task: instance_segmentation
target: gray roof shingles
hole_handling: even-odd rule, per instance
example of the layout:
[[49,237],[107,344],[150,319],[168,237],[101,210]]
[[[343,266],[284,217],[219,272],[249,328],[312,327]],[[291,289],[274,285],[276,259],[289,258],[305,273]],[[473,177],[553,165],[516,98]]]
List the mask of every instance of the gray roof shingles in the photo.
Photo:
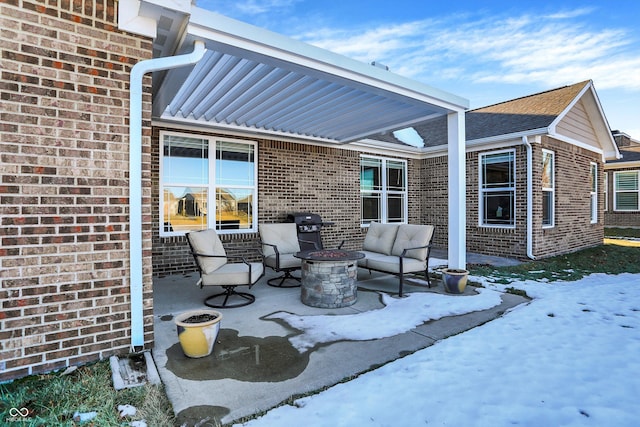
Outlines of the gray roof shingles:
[[[521,132],[548,127],[571,103],[590,81],[586,81],[523,97],[468,111],[466,115],[466,140],[468,141]],[[446,117],[440,117],[414,127],[423,138],[426,147],[441,145],[447,142]],[[390,133],[374,137],[377,139],[389,142],[402,143]]]

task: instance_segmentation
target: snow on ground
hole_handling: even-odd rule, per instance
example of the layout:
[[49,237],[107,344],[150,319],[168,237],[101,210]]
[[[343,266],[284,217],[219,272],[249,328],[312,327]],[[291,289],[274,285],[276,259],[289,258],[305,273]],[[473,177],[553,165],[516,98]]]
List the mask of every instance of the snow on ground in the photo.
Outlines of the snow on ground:
[[[640,417],[640,406],[637,401],[640,391],[640,275],[625,274],[614,276],[595,274],[576,282],[513,282],[507,286],[525,290],[534,301],[515,308],[503,317],[446,340],[316,395],[296,400],[293,406],[281,406],[243,425],[254,427],[275,426],[401,426],[636,426]],[[377,324],[393,324],[397,319],[397,312],[391,308]],[[305,328],[305,335],[313,341],[322,338],[312,330],[328,326],[323,323]],[[412,297],[400,300],[397,309],[401,310],[402,303],[414,304]],[[454,298],[486,298],[494,292],[482,292],[479,296]],[[505,286],[485,283],[488,288],[501,291]]]
[[[357,314],[340,316],[332,315],[303,316],[282,312],[278,312],[265,317],[265,319],[281,319],[286,322],[292,327],[304,332],[289,339],[292,345],[302,353],[320,343],[327,343],[345,340],[355,341],[389,337],[406,332],[430,320],[434,320],[444,317],[464,314],[474,311],[485,310],[501,304],[500,292],[487,289],[479,289],[480,294],[472,296],[455,296],[430,293],[413,293],[402,299],[394,298],[385,293],[380,293],[384,307],[380,309],[363,312]],[[370,325],[377,325],[373,329]]]

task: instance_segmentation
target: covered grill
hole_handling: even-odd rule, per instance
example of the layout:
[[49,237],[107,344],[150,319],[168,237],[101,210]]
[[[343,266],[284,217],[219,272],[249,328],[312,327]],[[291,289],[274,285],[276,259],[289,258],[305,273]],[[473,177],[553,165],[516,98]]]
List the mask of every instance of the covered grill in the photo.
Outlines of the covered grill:
[[[302,251],[317,249],[323,249],[322,241],[320,232],[323,226],[332,225],[334,223],[327,222],[323,222],[321,216],[314,213],[299,212],[288,214],[286,222],[294,222],[297,226],[298,238],[300,242],[300,247]],[[317,246],[317,247],[312,243],[307,242],[314,242]]]

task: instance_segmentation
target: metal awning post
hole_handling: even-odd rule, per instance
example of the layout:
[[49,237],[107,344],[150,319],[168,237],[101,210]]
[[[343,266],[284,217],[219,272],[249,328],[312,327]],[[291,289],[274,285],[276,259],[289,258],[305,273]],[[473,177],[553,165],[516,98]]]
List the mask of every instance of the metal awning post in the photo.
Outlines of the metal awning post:
[[466,199],[465,136],[465,111],[459,111],[448,114],[448,189],[448,267],[456,269],[466,269]]

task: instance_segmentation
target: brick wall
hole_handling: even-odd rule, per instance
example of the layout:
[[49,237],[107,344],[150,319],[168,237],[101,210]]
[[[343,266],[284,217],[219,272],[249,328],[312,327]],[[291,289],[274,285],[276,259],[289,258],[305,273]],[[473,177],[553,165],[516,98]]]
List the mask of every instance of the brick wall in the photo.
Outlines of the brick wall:
[[[601,157],[593,153],[566,143],[544,137],[541,144],[533,144],[533,254],[539,259],[601,244],[603,236],[603,205],[602,191],[603,179]],[[516,147],[516,225],[514,229],[486,227],[479,227],[478,206],[478,163],[480,154],[494,150],[466,153],[467,251],[523,259],[527,258],[526,231],[526,193],[526,147],[521,145]],[[435,245],[447,247],[448,225],[447,156],[423,159],[423,180],[422,187],[423,203],[422,222],[436,225]],[[542,194],[540,185],[542,151],[543,147],[556,152],[556,227],[548,229],[542,229]],[[590,202],[589,165],[592,161],[598,163],[600,192],[599,203],[599,224],[590,224]]]
[[[311,212],[319,214],[323,220],[335,224],[321,229],[324,247],[335,247],[344,239],[362,240],[367,230],[360,227],[360,152],[333,147],[326,147],[262,139],[251,139],[258,142],[258,222],[284,222],[288,214],[294,212]],[[193,271],[195,267],[184,237],[159,237],[160,214],[157,208],[153,211],[153,263],[155,276]],[[408,165],[408,175],[409,187],[412,191],[409,197],[409,223],[421,222],[422,199],[412,190],[420,187],[421,161],[409,160]],[[228,248],[243,250],[256,250],[259,246],[259,236],[256,232],[221,235],[221,239],[231,255],[235,251]],[[162,128],[153,129],[152,157],[153,177],[152,206],[160,206],[159,183],[160,142],[159,135]],[[202,131],[198,135],[217,135]],[[183,133],[197,133],[190,131],[179,130]]]
[[[578,147],[555,140],[549,137],[543,137],[541,145],[533,144],[534,186],[534,253],[536,257],[540,258],[572,252],[577,250],[602,244],[604,235],[603,219],[604,198],[604,178],[602,156]],[[542,195],[540,191],[541,161],[543,148],[548,149],[555,152],[555,175],[556,179],[555,196],[556,207],[555,228],[542,229],[541,218]],[[590,162],[597,162],[598,176],[598,220],[597,224],[591,224],[590,203]]]
[[[151,57],[150,42],[116,31],[116,1],[14,1],[0,3],[1,51],[2,59],[0,151],[2,164],[2,183],[0,187],[1,243],[0,256],[0,381],[84,363],[128,350],[130,343],[130,304],[128,264],[128,82],[130,69],[137,61]],[[151,257],[144,258],[145,342],[152,342]],[[144,166],[144,250],[150,255],[150,174]],[[146,114],[144,143],[148,149],[150,116]],[[145,95],[145,111],[150,111],[150,95]],[[143,163],[148,165],[150,160],[147,148]]]

